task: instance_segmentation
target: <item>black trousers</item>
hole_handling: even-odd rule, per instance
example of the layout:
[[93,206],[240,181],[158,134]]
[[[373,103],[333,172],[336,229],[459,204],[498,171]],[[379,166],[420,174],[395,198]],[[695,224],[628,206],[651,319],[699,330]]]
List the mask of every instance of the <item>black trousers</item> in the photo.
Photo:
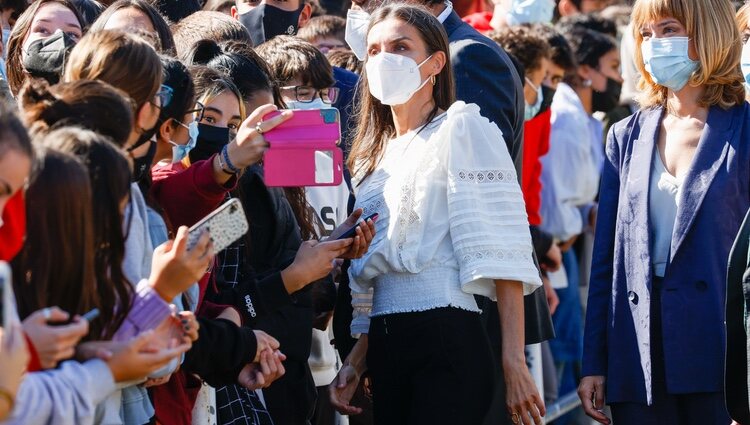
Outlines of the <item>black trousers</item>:
[[373,383],[374,420],[376,425],[432,425],[481,424],[490,404],[493,392],[495,369],[487,337],[479,318],[479,314],[453,308],[437,308],[429,311],[388,315],[372,318],[370,328],[367,362]]

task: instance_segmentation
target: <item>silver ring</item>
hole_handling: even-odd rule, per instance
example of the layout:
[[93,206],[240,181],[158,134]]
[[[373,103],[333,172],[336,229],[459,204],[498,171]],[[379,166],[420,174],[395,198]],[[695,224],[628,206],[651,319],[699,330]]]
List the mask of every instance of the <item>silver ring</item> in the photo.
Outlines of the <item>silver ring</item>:
[[261,135],[263,135],[264,132],[261,127],[262,121],[256,124],[255,127],[256,132],[257,132]]
[[44,316],[45,321],[49,321],[51,317],[51,310],[49,307],[42,309],[43,318]]

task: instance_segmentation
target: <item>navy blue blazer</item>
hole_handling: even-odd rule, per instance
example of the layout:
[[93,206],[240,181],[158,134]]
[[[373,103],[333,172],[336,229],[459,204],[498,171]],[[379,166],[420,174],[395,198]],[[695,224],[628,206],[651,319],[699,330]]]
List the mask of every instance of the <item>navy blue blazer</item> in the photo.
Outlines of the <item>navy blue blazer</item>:
[[[715,106],[710,108],[692,165],[683,182],[681,201],[677,211],[669,261],[663,283],[661,312],[667,388],[670,393],[721,392],[723,388],[725,334],[723,322],[728,257],[735,238],[750,202],[750,106],[745,103],[726,110]],[[583,376],[606,375],[607,402],[651,402],[650,313],[650,291],[652,280],[648,194],[651,163],[664,109],[660,107],[640,111],[613,126],[608,135],[593,256],[584,341]]]

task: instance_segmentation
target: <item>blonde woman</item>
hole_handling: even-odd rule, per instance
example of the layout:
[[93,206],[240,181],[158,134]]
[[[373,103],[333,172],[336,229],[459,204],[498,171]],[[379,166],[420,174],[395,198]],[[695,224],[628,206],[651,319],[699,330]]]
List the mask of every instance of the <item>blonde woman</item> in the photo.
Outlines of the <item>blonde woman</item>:
[[727,267],[730,248],[750,203],[750,110],[744,101],[745,91],[739,65],[742,47],[731,4],[724,0],[637,0],[633,12],[635,62],[642,76],[639,83],[641,111],[615,125],[608,134],[585,330],[582,382],[578,391],[588,415],[604,425],[611,421],[601,411],[605,402],[610,405],[615,424],[730,424],[723,393],[725,332],[723,323]]

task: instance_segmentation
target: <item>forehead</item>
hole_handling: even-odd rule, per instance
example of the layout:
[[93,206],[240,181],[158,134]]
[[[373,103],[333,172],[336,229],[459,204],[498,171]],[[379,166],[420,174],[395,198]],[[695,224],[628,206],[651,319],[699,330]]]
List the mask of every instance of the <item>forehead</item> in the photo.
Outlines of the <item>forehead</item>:
[[145,30],[149,32],[154,32],[155,29],[149,17],[143,12],[135,8],[130,7],[126,8],[120,9],[113,13],[105,25],[105,29],[129,29],[129,28]]
[[46,3],[40,6],[35,15],[32,22],[46,21],[66,25],[78,27],[80,28],[80,24],[74,13],[69,9],[61,4],[52,2],[53,3]]
[[415,41],[420,39],[418,31],[411,25],[401,20],[394,17],[391,17],[377,23],[370,28],[367,38],[368,43],[377,43],[390,41],[397,38],[406,37]]

